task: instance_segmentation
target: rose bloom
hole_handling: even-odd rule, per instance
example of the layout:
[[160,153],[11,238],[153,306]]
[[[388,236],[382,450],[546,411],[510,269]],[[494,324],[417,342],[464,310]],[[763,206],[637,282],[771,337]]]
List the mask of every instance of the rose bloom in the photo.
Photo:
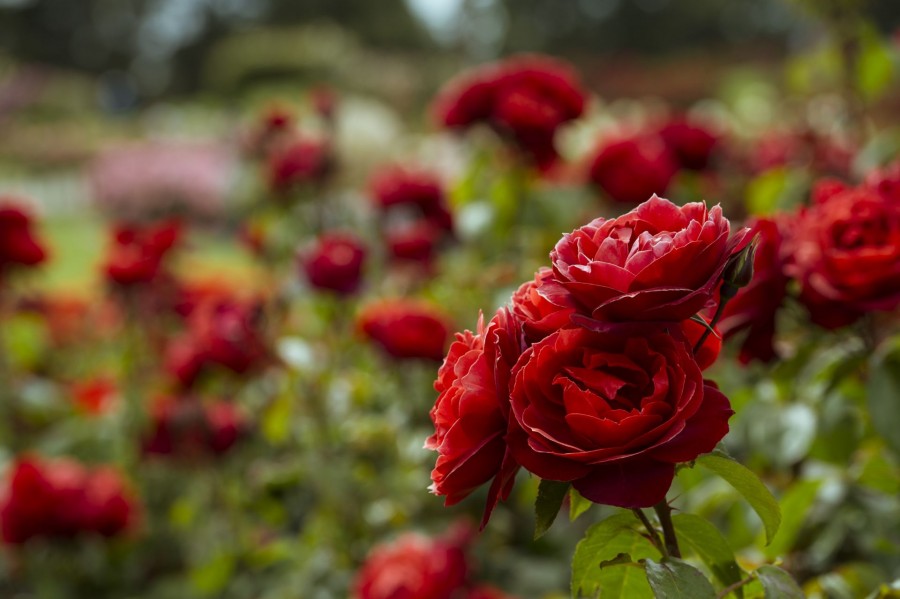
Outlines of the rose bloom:
[[553,165],[559,157],[554,146],[554,134],[562,124],[577,118],[583,113],[586,93],[581,89],[577,76],[568,64],[545,56],[520,56],[480,67],[466,72],[446,85],[436,99],[433,110],[437,121],[446,128],[466,128],[478,123],[488,124],[502,136],[510,140],[526,157],[543,170]]
[[310,285],[315,288],[330,291],[344,296],[354,294],[361,286],[363,266],[367,251],[361,241],[355,235],[348,233],[332,232],[321,235],[313,247],[299,257],[300,265]]
[[105,467],[89,470],[75,461],[67,459],[45,460],[34,457],[21,457],[13,463],[0,505],[0,533],[5,543],[22,544],[35,537],[66,538],[86,533],[93,533],[108,537],[120,534],[135,524],[137,513],[135,498],[116,472]]
[[430,413],[436,432],[424,443],[426,448],[437,451],[439,455],[431,476],[433,483],[429,489],[435,494],[446,496],[445,505],[454,505],[485,483],[492,480],[482,521],[484,527],[497,502],[508,497],[519,467],[509,453],[505,439],[509,416],[509,387],[510,371],[524,348],[520,325],[507,309],[501,307],[486,328],[480,316],[475,334],[468,330],[456,336],[440,369],[434,386],[439,395]]
[[423,219],[438,228],[451,232],[453,228],[452,216],[447,207],[446,195],[440,180],[435,174],[424,170],[395,165],[383,168],[373,175],[370,182],[370,194],[377,208],[383,213],[395,208],[406,207],[415,209]]
[[852,323],[865,313],[872,311],[890,311],[900,305],[900,204],[881,195],[877,191],[865,188],[856,188],[837,193],[822,203],[811,206],[799,215],[793,228],[787,252],[791,259],[786,268],[788,274],[801,283],[800,301],[809,309],[812,321],[826,328],[833,329]]
[[869,172],[865,178],[865,186],[876,191],[888,200],[894,202],[895,204],[900,203],[900,160],[880,168]]
[[151,422],[150,429],[143,443],[143,449],[146,454],[157,455],[174,455],[187,458],[224,454],[236,444],[247,432],[247,422],[236,406],[227,401],[202,402],[192,397],[176,398],[166,397],[156,401],[151,410],[150,418]]
[[718,325],[726,340],[746,330],[738,358],[745,364],[754,359],[768,363],[777,357],[773,343],[776,324],[776,315],[786,296],[789,279],[784,272],[785,261],[782,248],[783,235],[776,220],[761,218],[751,222],[750,236],[759,236],[753,264],[754,276],[750,284],[743,288],[726,305]]
[[747,238],[745,228],[730,238],[730,225],[718,205],[708,210],[704,203],[690,203],[680,207],[656,195],[623,216],[608,220],[599,218],[563,237],[550,254],[555,278],[539,287],[539,293],[551,303],[562,307],[573,301],[582,314],[601,321],[679,321],[688,319],[712,301],[728,259],[743,247]]
[[150,283],[157,279],[161,272],[164,259],[180,239],[182,232],[180,222],[173,220],[150,225],[118,224],[112,230],[112,239],[108,250],[104,269],[108,280],[113,284],[124,287]]
[[640,134],[635,136],[606,142],[597,151],[590,163],[588,177],[590,181],[604,192],[614,202],[634,205],[644,201],[654,194],[665,194],[677,171],[677,164],[662,138],[656,135]]
[[696,171],[704,170],[709,166],[719,143],[718,135],[710,129],[693,122],[684,117],[679,117],[670,121],[660,128],[659,135],[681,168]]
[[449,333],[450,325],[446,316],[430,305],[415,300],[398,299],[380,301],[369,305],[360,312],[357,318],[358,328],[366,337],[379,346],[389,356],[399,359],[417,358],[442,361]]
[[704,380],[689,343],[674,331],[661,330],[655,325],[633,325],[600,333],[581,328],[559,330],[525,351],[514,368],[511,395],[512,418],[507,440],[514,457],[523,467],[543,479],[570,482],[586,498],[594,502],[628,508],[649,507],[663,500],[672,482],[677,462],[687,462],[713,449],[728,431],[728,419],[733,413],[726,397],[711,383]]
[[35,234],[33,220],[29,213],[20,206],[18,201],[9,196],[0,196],[0,277],[8,267],[15,265],[29,267],[39,264],[46,259],[46,250]]
[[385,233],[385,241],[389,258],[394,262],[402,262],[419,264],[427,270],[432,266],[437,253],[437,249],[444,236],[444,232],[425,219],[421,219],[399,226],[390,227]]
[[380,545],[373,549],[357,574],[353,585],[352,598],[357,599],[452,599],[461,598],[467,583],[468,567],[464,550],[459,544],[443,539],[433,539],[414,533],[406,533],[392,542]]
[[540,289],[545,283],[552,282],[554,278],[552,269],[543,267],[535,275],[534,280],[523,283],[512,296],[511,303],[511,310],[522,324],[525,340],[529,345],[541,340],[550,334],[570,324],[572,314],[575,312],[574,302],[568,297],[562,295],[563,305],[554,304],[541,295]]
[[297,138],[274,149],[269,156],[267,165],[269,185],[272,190],[279,193],[288,192],[301,185],[319,182],[325,178],[330,171],[331,167],[330,149],[327,141],[311,138]]

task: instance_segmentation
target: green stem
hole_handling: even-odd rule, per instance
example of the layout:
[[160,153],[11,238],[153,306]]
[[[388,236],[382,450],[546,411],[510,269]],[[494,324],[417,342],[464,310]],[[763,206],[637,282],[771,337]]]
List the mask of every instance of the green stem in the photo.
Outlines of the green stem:
[[748,584],[754,580],[754,576],[750,576],[746,578],[736,582],[724,588],[716,595],[716,599],[723,599],[736,590]]
[[700,338],[693,348],[693,353],[696,354],[700,349],[709,336],[720,319],[724,311],[724,308],[730,298],[722,297],[717,307],[713,317],[708,326],[704,331]]
[[671,516],[671,508],[665,499],[653,507],[656,512],[663,530],[665,545],[669,556],[677,558],[682,558]]
[[669,552],[667,547],[660,536],[658,530],[653,525],[642,509],[635,508],[631,510],[641,521],[648,532],[651,541],[661,553],[664,558],[669,556]]

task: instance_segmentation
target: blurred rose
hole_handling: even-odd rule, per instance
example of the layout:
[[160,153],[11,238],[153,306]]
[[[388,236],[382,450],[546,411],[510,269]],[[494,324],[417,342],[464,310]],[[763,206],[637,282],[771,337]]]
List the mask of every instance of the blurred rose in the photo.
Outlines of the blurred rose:
[[208,455],[220,455],[225,453],[235,445],[247,432],[247,421],[232,403],[224,401],[201,402],[197,397],[164,397],[156,400],[150,411],[150,428],[143,442],[143,449],[146,454],[165,455],[172,455],[184,458],[196,458]]
[[112,231],[112,240],[108,250],[104,268],[108,280],[117,285],[126,287],[154,282],[161,273],[164,259],[181,237],[182,230],[179,221],[171,220],[149,225],[127,224],[117,224]]
[[0,531],[5,542],[11,544],[21,544],[34,537],[70,537],[85,533],[93,533],[108,537],[117,535],[134,525],[137,513],[136,501],[116,472],[106,467],[88,470],[80,464],[70,459],[45,460],[34,457],[21,457],[13,463],[3,498],[0,502]]
[[390,356],[398,359],[415,358],[429,359],[440,362],[443,358],[450,327],[447,317],[431,305],[413,300],[398,299],[385,300],[370,304],[358,314],[357,323],[361,332]]
[[467,582],[468,570],[464,549],[457,544],[443,539],[434,539],[408,532],[392,542],[380,545],[373,549],[357,574],[353,586],[353,599],[453,599],[464,597],[463,591]]
[[439,395],[430,413],[436,432],[426,440],[425,446],[439,454],[431,476],[433,483],[429,489],[437,495],[446,496],[445,505],[454,505],[485,483],[492,480],[482,521],[482,528],[499,500],[507,498],[512,488],[519,466],[509,453],[505,440],[509,416],[509,389],[510,371],[524,348],[520,324],[508,310],[500,309],[485,329],[481,316],[475,334],[469,331],[457,335],[439,371],[434,386]]
[[856,188],[835,194],[822,203],[810,207],[799,215],[792,229],[787,252],[791,259],[786,268],[787,273],[801,283],[800,301],[808,308],[813,322],[830,329],[850,324],[869,311],[893,311],[900,303],[900,204],[868,188]]
[[881,168],[872,170],[865,178],[865,185],[870,188],[875,190],[888,200],[896,204],[900,204],[900,159]]
[[486,123],[511,142],[540,169],[547,169],[557,161],[558,155],[554,145],[554,136],[560,125],[579,117],[583,113],[586,94],[581,88],[577,76],[568,64],[549,57],[533,55],[516,57],[467,71],[446,85],[435,100],[433,110],[438,122],[447,128],[465,128],[478,123]]
[[363,278],[363,267],[367,251],[361,240],[351,233],[341,232],[329,232],[320,236],[313,246],[299,256],[300,265],[309,284],[314,288],[330,291],[342,296],[351,295],[359,289]]
[[387,230],[385,236],[389,258],[396,262],[416,263],[428,270],[431,266],[437,254],[437,248],[443,237],[442,231],[426,220],[421,219],[402,226],[391,227]]
[[729,258],[745,245],[747,232],[744,228],[730,238],[730,225],[718,205],[708,210],[704,203],[690,203],[680,207],[656,195],[623,216],[608,220],[601,218],[564,236],[551,253],[554,277],[540,286],[538,292],[551,303],[562,307],[573,301],[583,315],[602,321],[682,321],[699,312],[712,301]]
[[319,139],[304,137],[299,137],[275,148],[268,157],[268,180],[271,189],[278,193],[286,193],[304,185],[321,182],[327,175],[331,167],[330,148],[326,141]]
[[118,396],[118,390],[114,380],[107,376],[100,376],[76,382],[71,385],[71,395],[74,403],[81,410],[89,414],[95,415],[104,413],[109,409]]
[[437,228],[452,232],[453,228],[452,216],[447,206],[446,196],[443,187],[437,175],[427,171],[397,166],[384,167],[373,175],[370,182],[370,193],[377,208],[383,212],[389,211],[394,208],[407,207],[416,209],[421,217]]
[[14,197],[0,195],[0,276],[11,266],[34,266],[46,260],[46,250],[34,233],[34,224],[33,219]]
[[710,164],[719,143],[718,135],[711,129],[691,121],[684,117],[678,117],[668,122],[659,130],[659,134],[665,144],[678,163],[680,167],[684,169],[698,171],[706,169]]
[[598,149],[591,162],[589,169],[589,180],[607,194],[610,199],[616,202],[628,204],[639,204],[655,194],[664,194],[677,171],[677,165],[662,139],[657,135],[642,134],[631,137],[606,142]]
[[749,285],[743,288],[725,306],[718,326],[727,340],[743,331],[747,332],[742,343],[739,358],[745,364],[754,359],[764,362],[769,362],[777,357],[773,343],[776,324],[776,316],[786,296],[789,279],[784,273],[783,236],[778,221],[771,219],[760,218],[751,222],[751,236],[758,236],[758,243],[755,252],[753,278]]

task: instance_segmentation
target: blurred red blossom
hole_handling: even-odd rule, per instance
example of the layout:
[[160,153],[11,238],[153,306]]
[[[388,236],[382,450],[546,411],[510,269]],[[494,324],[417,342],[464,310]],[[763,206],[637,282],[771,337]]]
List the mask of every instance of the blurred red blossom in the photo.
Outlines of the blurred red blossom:
[[646,133],[633,136],[610,139],[602,143],[591,160],[588,177],[591,182],[607,194],[609,198],[615,202],[626,204],[638,204],[655,194],[665,194],[677,171],[677,165],[673,156],[660,136]]
[[463,73],[444,87],[434,102],[433,111],[438,122],[447,128],[465,128],[478,123],[488,124],[502,136],[506,138],[540,169],[545,170],[557,162],[558,154],[554,144],[554,136],[561,125],[582,115],[587,97],[573,69],[566,63],[546,56],[525,55],[482,66]]
[[712,164],[714,155],[720,144],[719,133],[713,129],[691,120],[683,116],[671,119],[659,129],[659,135],[681,168],[689,170],[700,171],[706,169]]
[[91,415],[102,414],[109,410],[118,397],[118,389],[113,378],[108,376],[98,376],[76,382],[71,385],[70,390],[73,401],[78,408]]
[[333,231],[321,235],[315,242],[313,246],[300,253],[298,257],[300,268],[309,284],[317,289],[330,291],[343,296],[351,295],[358,290],[363,280],[363,269],[366,256],[366,249],[362,241],[352,233]]
[[270,188],[277,193],[286,193],[292,191],[301,186],[321,182],[329,173],[331,169],[330,145],[326,140],[310,137],[295,137],[295,138],[274,148],[268,157],[267,171]]
[[143,442],[143,449],[146,454],[173,455],[185,458],[194,458],[206,455],[221,455],[231,449],[248,431],[248,423],[236,406],[228,401],[211,401],[203,402],[194,397],[164,397],[159,399],[151,406],[149,431]]
[[121,223],[114,226],[104,268],[108,280],[116,285],[123,287],[152,283],[162,274],[165,258],[182,237],[181,223],[173,219],[153,224],[139,224]]
[[399,359],[417,358],[442,361],[450,329],[449,319],[440,311],[429,304],[420,301],[405,299],[380,300],[370,304],[360,311],[357,317],[357,326],[362,333],[391,357]]
[[36,235],[34,229],[34,219],[24,207],[22,202],[13,197],[0,195],[0,278],[10,266],[32,267],[39,264],[45,260],[47,256],[46,249]]
[[5,542],[11,544],[21,544],[35,537],[66,538],[88,533],[111,537],[122,533],[135,525],[138,513],[137,500],[118,474],[108,466],[90,469],[71,459],[43,459],[31,456],[17,458],[12,465],[0,505],[0,531]]

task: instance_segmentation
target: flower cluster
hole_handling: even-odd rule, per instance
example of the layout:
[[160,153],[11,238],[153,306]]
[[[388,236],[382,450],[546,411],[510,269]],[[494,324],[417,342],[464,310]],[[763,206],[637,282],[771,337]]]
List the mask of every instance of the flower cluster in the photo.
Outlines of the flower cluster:
[[46,460],[33,457],[21,457],[13,464],[0,506],[0,532],[5,543],[22,544],[33,538],[44,537],[66,538],[88,533],[110,537],[120,534],[136,523],[137,507],[132,495],[116,471],[103,467],[90,470],[75,461],[66,459]]
[[728,399],[701,373],[717,356],[720,343],[691,318],[715,306],[719,287],[748,249],[748,231],[734,231],[718,206],[709,209],[701,202],[680,207],[656,195],[630,212],[613,220],[600,218],[562,237],[550,255],[551,265],[515,291],[510,306],[501,307],[487,325],[480,319],[476,331],[457,334],[434,383],[439,395],[430,414],[436,430],[425,445],[439,453],[432,475],[432,491],[454,504],[491,480],[482,526],[499,500],[509,495],[520,466],[543,479],[567,482],[593,502],[630,508],[648,507],[662,501],[672,482],[677,463],[690,461],[714,448],[727,432],[732,412]]
[[793,213],[757,219],[750,223],[759,240],[754,266],[756,273],[753,282],[726,305],[720,325],[725,338],[744,333],[740,358],[745,363],[754,359],[767,362],[777,357],[773,341],[776,330],[777,313],[791,293],[791,281],[795,281],[799,292],[796,299],[807,309],[812,322],[826,329],[834,329],[853,324],[867,313],[893,311],[900,303],[900,206],[896,190],[900,187],[900,162],[870,173],[863,184],[855,187],[836,179],[826,178],[819,180],[811,191],[812,204]]
[[549,168],[558,160],[558,154],[553,142],[556,132],[561,125],[579,117],[584,110],[585,96],[574,71],[566,64],[544,56],[521,56],[475,69],[450,82],[436,99],[434,109],[437,121],[444,127],[463,129],[478,123],[485,123],[511,142],[525,157],[541,169]]
[[443,537],[432,538],[416,533],[407,533],[388,543],[375,547],[357,574],[353,589],[352,599],[512,599],[491,587],[473,583],[471,568],[466,551],[470,536],[466,528],[453,528]]

